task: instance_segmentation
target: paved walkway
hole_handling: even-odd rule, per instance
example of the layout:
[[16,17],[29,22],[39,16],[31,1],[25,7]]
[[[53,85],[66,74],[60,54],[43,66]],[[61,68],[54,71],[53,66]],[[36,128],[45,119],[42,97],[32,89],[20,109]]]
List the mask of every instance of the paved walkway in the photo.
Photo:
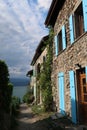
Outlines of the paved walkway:
[[[31,108],[30,108],[25,104],[21,104],[20,108],[20,112],[19,116],[17,120],[18,120],[18,127],[14,130],[52,130],[52,128],[49,128],[49,126],[47,122],[46,121],[42,115],[42,117],[40,116],[34,115],[32,112]],[[84,130],[82,129],[87,130],[87,127],[82,125],[80,126],[66,125],[65,126],[65,130]],[[61,124],[59,123],[57,122],[57,124]],[[60,130],[59,128],[58,130]]]
[[31,110],[31,108],[30,108],[25,104],[21,104],[20,108],[20,112],[19,116],[17,120],[18,120],[18,128],[15,129],[18,130],[47,130],[46,126],[46,122],[42,121],[39,116],[34,115]]

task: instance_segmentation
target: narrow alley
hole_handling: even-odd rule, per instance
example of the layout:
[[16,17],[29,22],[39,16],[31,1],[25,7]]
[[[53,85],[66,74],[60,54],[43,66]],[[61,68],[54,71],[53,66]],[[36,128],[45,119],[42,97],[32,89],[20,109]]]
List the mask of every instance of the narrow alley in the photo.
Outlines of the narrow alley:
[[21,104],[20,109],[20,113],[17,120],[18,121],[18,125],[16,129],[17,130],[48,130],[46,124],[46,123],[43,118],[42,120],[41,117],[33,114],[31,108],[30,108],[25,104]]
[[[29,107],[25,104],[21,104],[20,107],[20,113],[17,119],[18,124],[16,128],[14,129],[17,130],[57,130],[55,129],[60,130],[60,129],[63,130],[86,130],[87,128],[86,126],[80,125],[75,125],[71,123],[67,120],[65,118],[63,119],[62,117],[62,120],[60,119],[52,121],[52,118],[48,123],[48,119],[47,115],[42,116],[40,115],[36,115],[36,114],[34,115],[31,109],[31,107]],[[54,123],[55,127],[53,129],[52,126],[53,124],[51,123]],[[54,116],[53,117],[54,119]]]

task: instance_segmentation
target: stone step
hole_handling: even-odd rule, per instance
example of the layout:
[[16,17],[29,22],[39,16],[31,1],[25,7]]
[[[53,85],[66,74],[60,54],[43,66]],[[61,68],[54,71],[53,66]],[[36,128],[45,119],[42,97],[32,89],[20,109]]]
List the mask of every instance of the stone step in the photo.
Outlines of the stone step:
[[87,126],[83,125],[80,125],[78,128],[78,130],[87,130]]
[[66,127],[65,126],[65,130],[79,130],[77,128],[72,126],[73,127],[68,127],[70,126]]
[[83,125],[79,125],[81,126],[75,127],[71,126],[73,127],[69,127],[69,126],[64,129],[67,130],[87,130],[87,126]]

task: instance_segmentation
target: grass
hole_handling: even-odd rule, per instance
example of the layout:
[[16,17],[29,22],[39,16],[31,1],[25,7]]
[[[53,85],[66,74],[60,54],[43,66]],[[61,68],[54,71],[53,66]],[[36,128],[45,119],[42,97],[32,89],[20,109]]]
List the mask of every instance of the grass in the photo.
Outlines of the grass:
[[33,113],[36,114],[40,115],[41,114],[45,113],[45,112],[44,108],[40,105],[33,105],[32,108]]

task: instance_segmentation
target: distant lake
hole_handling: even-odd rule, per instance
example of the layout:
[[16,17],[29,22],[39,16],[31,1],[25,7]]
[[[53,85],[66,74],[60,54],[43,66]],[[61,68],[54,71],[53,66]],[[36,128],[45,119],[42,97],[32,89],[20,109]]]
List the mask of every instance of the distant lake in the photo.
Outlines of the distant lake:
[[13,96],[16,96],[20,98],[21,100],[21,102],[24,95],[27,91],[27,86],[15,86],[17,87],[13,87]]
[[24,96],[27,91],[28,86],[29,82],[29,78],[23,78],[25,79],[21,78],[23,79],[19,78],[11,78],[10,80],[14,87],[13,88],[13,96],[16,96],[20,98],[22,102],[23,95]]

